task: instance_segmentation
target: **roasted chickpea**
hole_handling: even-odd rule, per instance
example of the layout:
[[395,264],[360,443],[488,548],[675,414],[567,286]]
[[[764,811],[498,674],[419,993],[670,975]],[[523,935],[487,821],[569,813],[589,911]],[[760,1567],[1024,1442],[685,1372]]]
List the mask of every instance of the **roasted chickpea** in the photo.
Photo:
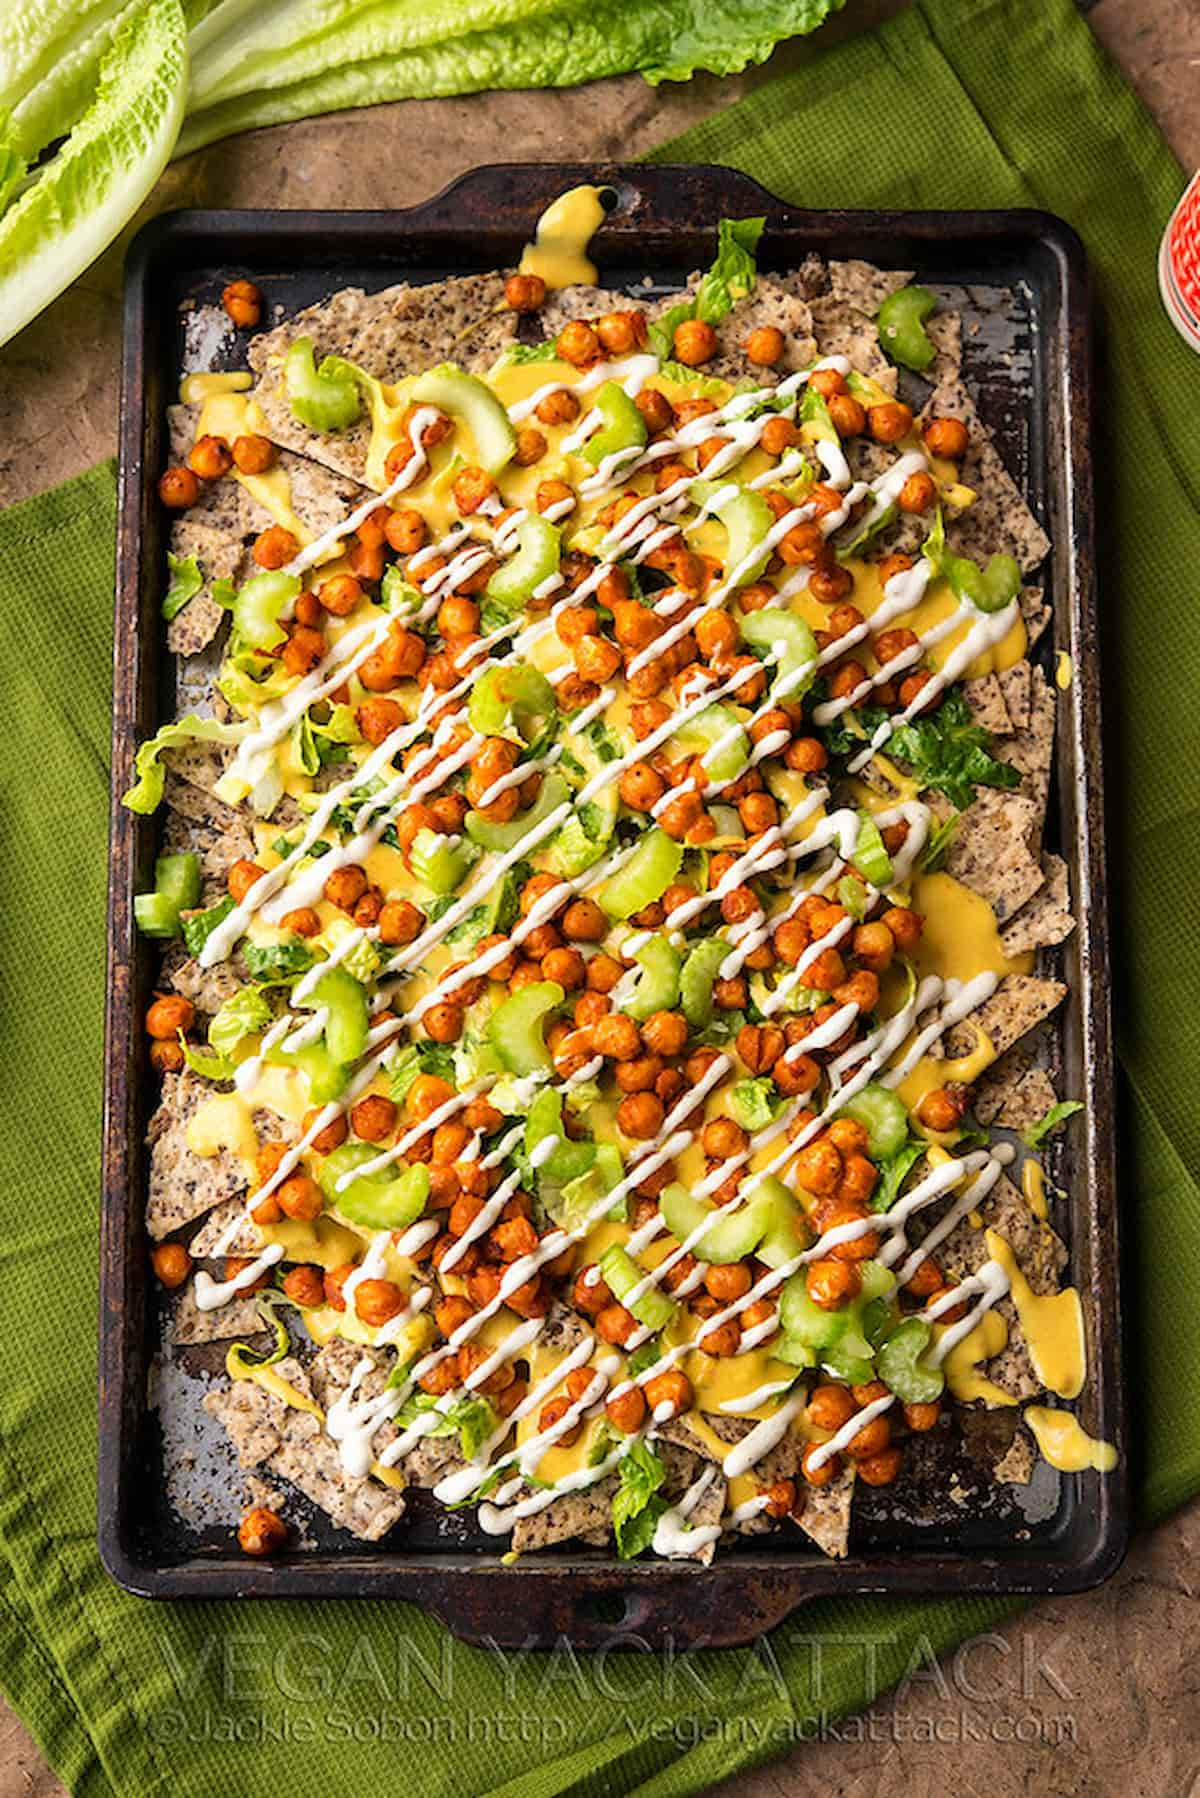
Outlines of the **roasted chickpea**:
[[899,1474],[902,1462],[901,1449],[892,1445],[871,1456],[856,1458],[856,1474],[867,1484],[873,1486],[883,1486],[894,1483]]
[[636,321],[640,321],[643,338],[645,333],[644,316],[630,311],[611,311],[598,319],[594,328],[600,343],[608,354],[617,356],[630,354],[637,346],[639,339]]
[[324,883],[323,896],[327,901],[342,910],[349,912],[366,891],[368,882],[365,870],[360,864],[349,863],[333,871]]
[[358,1101],[353,1107],[350,1114],[351,1124],[356,1135],[366,1142],[383,1142],[395,1131],[398,1115],[398,1108],[392,1100],[381,1094],[371,1094]]
[[603,1340],[615,1346],[623,1346],[626,1341],[637,1332],[639,1326],[637,1320],[631,1313],[618,1303],[612,1303],[601,1310],[596,1316],[596,1330]]
[[209,434],[198,439],[188,455],[188,463],[193,472],[205,481],[213,481],[225,475],[233,465],[233,455],[229,444],[224,438]]
[[297,1221],[312,1222],[321,1214],[324,1201],[321,1189],[317,1182],[302,1173],[293,1173],[276,1190],[274,1196],[285,1216]]
[[853,590],[853,578],[849,571],[835,561],[815,564],[809,579],[808,590],[812,597],[824,604],[832,604],[842,599]]
[[896,499],[900,510],[910,514],[924,514],[936,503],[937,490],[931,475],[923,471],[916,471],[906,478]]
[[678,1416],[691,1408],[693,1400],[692,1384],[686,1374],[679,1368],[671,1368],[645,1382],[644,1391],[647,1406],[652,1414],[663,1408],[664,1416]]
[[625,1135],[637,1140],[648,1140],[657,1135],[665,1115],[662,1103],[654,1093],[643,1092],[627,1095],[617,1107],[616,1119],[619,1130]]
[[891,1426],[887,1414],[880,1414],[858,1429],[847,1445],[846,1452],[857,1461],[877,1454],[887,1447],[891,1439]]
[[919,914],[907,907],[892,907],[884,913],[881,921],[888,929],[895,943],[904,952],[910,954],[916,950],[922,933],[923,920]]
[[927,419],[922,426],[923,441],[931,454],[946,460],[958,461],[965,455],[970,440],[967,426],[957,418],[933,416]]
[[745,341],[744,348],[748,360],[755,365],[769,367],[778,363],[784,353],[785,341],[782,331],[772,326],[760,326],[751,332]]
[[820,1487],[829,1483],[841,1473],[841,1458],[836,1453],[819,1462],[816,1458],[818,1454],[820,1445],[811,1443],[806,1446],[801,1459],[801,1471],[808,1485]]
[[272,524],[256,538],[252,552],[253,560],[264,570],[274,570],[282,568],[298,554],[300,545],[294,534],[281,526]]
[[[345,1114],[339,1114],[314,1137],[311,1146],[315,1153],[323,1156],[329,1154],[346,1140],[349,1127]],[[305,1134],[316,1122],[323,1108],[315,1108],[304,1114],[303,1127]]]
[[290,1269],[283,1279],[282,1290],[293,1302],[306,1308],[321,1306],[324,1302],[324,1285],[321,1268],[311,1265],[301,1265]]
[[[288,1537],[288,1527],[274,1511],[259,1505],[249,1510],[243,1515],[238,1528],[238,1542],[243,1552],[256,1558],[268,1556],[281,1550],[286,1544]],[[257,323],[257,316],[250,322]]]
[[535,413],[540,422],[552,426],[571,424],[578,417],[580,410],[580,402],[574,393],[568,388],[559,388],[543,397],[536,408]]
[[222,306],[234,323],[241,328],[253,328],[259,324],[262,312],[263,296],[257,285],[247,279],[240,278],[226,284],[222,292]]
[[820,772],[828,763],[828,754],[820,740],[812,737],[799,737],[792,741],[785,752],[784,759],[788,767],[794,771],[808,774]]
[[460,470],[451,484],[451,492],[456,507],[461,516],[467,516],[477,512],[486,501],[493,497],[496,491],[496,485],[491,475],[478,466],[468,465]]
[[642,1389],[636,1385],[631,1385],[606,1402],[605,1413],[612,1426],[624,1434],[632,1434],[641,1428],[646,1415],[647,1402]]
[[146,1011],[145,1028],[150,1037],[158,1039],[175,1039],[180,1031],[186,1031],[191,1028],[195,1018],[195,1010],[191,1001],[179,994],[167,994],[158,996]]
[[867,414],[861,403],[847,392],[834,394],[827,402],[830,418],[839,437],[846,438],[862,434],[867,425]]
[[688,1028],[686,1019],[681,1012],[660,1011],[653,1014],[642,1026],[642,1039],[646,1047],[656,1055],[668,1057],[681,1054],[687,1042]]
[[861,1289],[861,1277],[856,1266],[851,1262],[838,1261],[831,1257],[809,1263],[806,1272],[806,1289],[814,1304],[825,1310],[836,1310],[850,1302]]
[[908,434],[912,427],[913,417],[911,408],[902,402],[889,401],[871,408],[868,414],[868,422],[871,434],[876,441],[887,444],[895,443]]
[[191,1269],[191,1257],[185,1245],[178,1243],[162,1243],[152,1249],[150,1259],[155,1276],[164,1287],[174,1290],[186,1280]]
[[597,902],[587,899],[575,899],[566,907],[561,920],[562,935],[570,941],[595,942],[601,940],[607,931],[607,921]]
[[676,326],[673,336],[673,348],[674,358],[688,367],[699,367],[713,358],[717,348],[716,334],[712,325],[700,319],[688,319]]
[[556,341],[556,348],[559,358],[577,367],[583,368],[599,359],[601,352],[600,340],[595,330],[583,320],[572,320],[564,327]]
[[593,683],[602,684],[611,678],[621,665],[622,657],[618,647],[600,635],[583,637],[574,647],[574,659],[578,673],[585,680]]
[[675,418],[674,410],[667,396],[658,389],[647,386],[635,397],[635,403],[641,413],[646,425],[648,433],[653,436],[668,430]]
[[545,301],[547,289],[544,279],[538,275],[517,272],[507,278],[504,289],[505,304],[511,309],[519,313],[529,313],[537,310]]
[[280,921],[282,928],[297,935],[308,938],[314,937],[320,933],[321,923],[317,913],[310,907],[301,907],[288,912]]
[[752,1277],[748,1265],[742,1262],[710,1266],[703,1281],[709,1294],[723,1304],[728,1304],[742,1297],[751,1289]]
[[405,1306],[405,1296],[398,1284],[386,1279],[368,1279],[359,1283],[354,1290],[355,1312],[361,1321],[371,1327],[379,1327],[397,1315]]
[[275,445],[267,438],[256,432],[237,436],[233,444],[232,453],[234,464],[242,474],[254,475],[266,472],[274,463],[276,455]]
[[190,468],[183,466],[174,466],[167,469],[159,478],[157,491],[161,502],[170,509],[187,509],[196,503],[200,491],[198,478]]
[[[590,958],[587,964],[586,982],[588,990],[604,994],[610,993],[623,976],[624,970],[621,963],[611,956],[601,953]],[[630,1053],[637,1053],[636,1048]]]
[[917,1118],[926,1128],[939,1132],[945,1132],[955,1129],[961,1120],[966,1107],[966,1090],[940,1087],[925,1094],[917,1108]]

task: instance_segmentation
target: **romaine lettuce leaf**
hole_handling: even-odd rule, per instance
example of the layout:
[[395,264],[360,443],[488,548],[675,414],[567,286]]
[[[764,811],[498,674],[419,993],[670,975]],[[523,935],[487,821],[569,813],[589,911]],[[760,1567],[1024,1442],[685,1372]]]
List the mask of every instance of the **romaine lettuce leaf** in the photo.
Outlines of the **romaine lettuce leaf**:
[[136,782],[122,797],[122,802],[129,810],[142,814],[151,814],[162,800],[166,773],[160,758],[164,750],[195,740],[232,744],[240,741],[247,728],[242,722],[227,724],[190,714],[181,719],[162,726],[154,737],[140,746],[135,755]]
[[108,245],[149,193],[168,159],[184,114],[187,63],[184,18],[179,0],[146,0],[116,34],[101,63],[98,90],[63,146],[0,221],[0,342],[7,341],[55,297]]
[[168,551],[168,564],[171,579],[162,604],[162,617],[168,621],[172,620],[200,590],[203,585],[203,576],[195,556],[181,558]]
[[658,1490],[666,1478],[666,1468],[661,1460],[642,1438],[637,1438],[619,1463],[620,1485],[613,1498],[612,1511],[614,1532],[620,1559],[633,1558],[650,1546],[658,1520],[667,1507]]
[[[688,79],[694,72],[735,73],[766,58],[781,39],[813,31],[842,0],[709,0],[700,8],[690,0],[594,0],[566,0],[551,12],[527,0],[509,22],[406,49],[388,33],[382,49],[361,52],[361,61],[347,61],[350,28],[344,23],[290,49],[277,29],[269,65],[257,90],[226,98],[220,85],[211,91],[211,103],[190,115],[175,152],[182,155],[231,133],[335,110],[412,97],[431,97],[494,89],[572,86],[604,76],[638,70],[651,82]],[[446,33],[458,33],[460,12],[444,3],[428,10]],[[372,21],[406,17],[418,9],[395,1],[370,9]],[[198,79],[211,64],[207,51],[197,56]]]

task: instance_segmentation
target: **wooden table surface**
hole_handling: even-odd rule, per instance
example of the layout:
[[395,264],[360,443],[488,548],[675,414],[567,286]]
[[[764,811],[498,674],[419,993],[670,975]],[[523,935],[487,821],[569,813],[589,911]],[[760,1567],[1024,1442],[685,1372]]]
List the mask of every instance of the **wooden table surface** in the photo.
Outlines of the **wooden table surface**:
[[[828,1798],[874,1798],[878,1794],[1061,1798],[1200,1798],[1200,1710],[1195,1651],[1200,1633],[1200,1511],[1199,1500],[1136,1544],[1121,1572],[1099,1592],[1036,1604],[1014,1624],[946,1664],[919,1667],[910,1682],[854,1721],[721,1788],[722,1798],[783,1798],[812,1791]],[[336,115],[229,140],[169,168],[146,211],[182,206],[384,206],[415,202],[470,166],[499,159],[553,160],[633,157],[738,97],[779,67],[815,54],[813,41],[786,46],[766,68],[741,77],[651,88],[634,76],[561,93],[507,93],[385,106],[371,111],[371,158],[364,167],[358,116]],[[115,451],[121,246],[105,255],[62,299],[0,352],[0,505],[39,491]],[[1139,91],[1186,167],[1200,167],[1200,0],[1101,0],[1084,10],[1092,27]],[[20,1722],[0,1701],[0,1798],[58,1798],[63,1790]],[[815,41],[821,46],[897,9],[890,0],[855,0]]]

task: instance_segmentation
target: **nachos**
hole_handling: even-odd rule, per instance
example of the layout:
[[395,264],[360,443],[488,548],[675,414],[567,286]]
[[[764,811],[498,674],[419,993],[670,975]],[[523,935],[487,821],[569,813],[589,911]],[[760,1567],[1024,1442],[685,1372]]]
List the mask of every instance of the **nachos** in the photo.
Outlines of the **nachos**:
[[[172,463],[159,484],[172,514],[168,640],[199,703],[140,748],[134,810],[164,808],[155,886],[137,904],[138,923],[164,945],[160,989],[144,1021],[161,1099],[151,1126],[146,1223],[177,1346],[230,1341],[206,1404],[235,1444],[242,1467],[298,1490],[354,1536],[375,1541],[400,1524],[413,1487],[517,1552],[571,1539],[705,1562],[725,1535],[797,1527],[829,1554],[845,1554],[856,1487],[901,1484],[915,1436],[957,1429],[973,1409],[1007,1413],[997,1478],[1027,1479],[1034,1459],[1020,1407],[1047,1394],[1073,1399],[1085,1378],[1079,1300],[1039,1187],[1015,1175],[1012,1130],[1048,1130],[1072,1109],[1059,1103],[1036,1028],[1067,991],[1046,963],[1072,929],[1068,868],[1044,844],[1057,693],[1032,649],[1047,616],[1036,575],[1049,545],[982,424],[961,378],[961,326],[906,274],[814,258],[785,275],[756,267],[761,220],[722,221],[715,263],[680,292],[645,304],[587,285],[555,290],[529,270],[367,292],[347,290],[250,338],[244,372],[190,376],[170,415]],[[287,1498],[242,1524],[249,1553],[287,1540]],[[1024,1416],[1060,1466],[1070,1414],[1032,1405]]]

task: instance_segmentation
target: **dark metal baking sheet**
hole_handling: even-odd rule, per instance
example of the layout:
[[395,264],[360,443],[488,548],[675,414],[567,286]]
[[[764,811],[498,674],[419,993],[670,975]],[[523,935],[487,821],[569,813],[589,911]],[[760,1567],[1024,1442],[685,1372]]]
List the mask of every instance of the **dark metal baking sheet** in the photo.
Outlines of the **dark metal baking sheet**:
[[[1060,1593],[1096,1584],[1118,1565],[1127,1538],[1128,1498],[1122,1398],[1100,699],[1089,456],[1091,387],[1086,269],[1079,240],[1061,221],[1040,212],[808,212],[787,207],[743,176],[717,167],[511,165],[474,171],[419,208],[385,213],[185,212],[154,220],[138,237],[127,264],[116,617],[112,834],[102,1230],[99,1539],[105,1566],[129,1590],[150,1596],[395,1595],[425,1606],[466,1639],[537,1643],[568,1635],[579,1644],[745,1642],[814,1596],[836,1593]],[[200,1387],[223,1359],[223,1349],[194,1349],[176,1366],[156,1358],[160,1334],[142,1224],[147,1165],[144,1135],[155,1093],[144,1067],[139,1029],[157,954],[132,928],[132,895],[150,882],[156,826],[120,808],[136,742],[166,717],[177,696],[158,611],[165,578],[165,522],[153,490],[165,453],[165,406],[174,398],[190,319],[235,275],[251,275],[287,313],[345,285],[378,286],[512,264],[549,199],[582,180],[609,185],[615,203],[594,247],[604,285],[674,287],[709,258],[718,216],[766,213],[762,267],[795,268],[810,251],[913,269],[964,314],[964,374],[1005,458],[1054,541],[1043,575],[1054,617],[1037,655],[1069,652],[1076,677],[1061,699],[1048,842],[1068,858],[1078,931],[1048,962],[1072,989],[1046,1048],[1064,1091],[1087,1100],[1086,1124],[1069,1148],[1052,1144],[1050,1174],[1067,1195],[1056,1222],[1070,1241],[1069,1275],[1083,1295],[1091,1372],[1078,1408],[1086,1428],[1117,1445],[1122,1460],[1113,1475],[1060,1476],[1041,1463],[1030,1487],[998,1487],[981,1469],[980,1444],[955,1429],[917,1440],[900,1487],[857,1494],[849,1557],[830,1562],[794,1532],[743,1540],[705,1569],[686,1563],[621,1564],[608,1552],[570,1543],[506,1567],[466,1514],[446,1515],[424,1494],[414,1494],[410,1516],[378,1546],[359,1545],[297,1502],[304,1524],[295,1550],[268,1563],[247,1561],[232,1544],[235,1473],[229,1445],[205,1433]]]

